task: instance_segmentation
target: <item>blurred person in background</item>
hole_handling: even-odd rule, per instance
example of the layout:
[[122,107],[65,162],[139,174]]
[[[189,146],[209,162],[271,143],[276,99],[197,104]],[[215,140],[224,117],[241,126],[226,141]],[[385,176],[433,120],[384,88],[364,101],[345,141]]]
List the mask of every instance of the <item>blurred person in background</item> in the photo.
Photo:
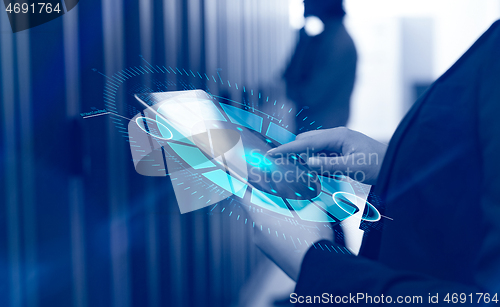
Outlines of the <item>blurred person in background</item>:
[[346,125],[349,115],[350,98],[352,93],[355,79],[357,56],[356,49],[352,39],[346,30],[343,24],[345,13],[342,0],[304,0],[304,8],[305,26],[300,30],[299,39],[293,55],[284,75],[287,96],[295,103],[297,110],[309,109],[309,113],[317,123],[325,128],[329,128]]

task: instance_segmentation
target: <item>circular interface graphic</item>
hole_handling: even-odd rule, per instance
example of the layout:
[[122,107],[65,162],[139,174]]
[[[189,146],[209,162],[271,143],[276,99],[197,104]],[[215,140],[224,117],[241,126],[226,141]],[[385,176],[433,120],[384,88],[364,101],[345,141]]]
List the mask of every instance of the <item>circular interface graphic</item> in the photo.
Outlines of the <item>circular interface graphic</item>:
[[361,219],[365,221],[371,222],[375,222],[380,220],[381,216],[379,212],[372,204],[360,197],[350,193],[344,192],[337,192],[332,195],[335,202],[340,208],[346,212],[351,212],[354,208],[359,209],[360,205],[364,203],[366,207]]
[[169,129],[164,125],[156,121],[149,118],[143,117],[137,117],[136,122],[139,128],[145,132],[159,139],[166,140],[170,140],[173,136],[173,135]]
[[[136,122],[140,132],[157,139],[162,151],[151,152],[152,141],[138,135],[131,135],[131,147],[138,172],[153,174],[169,170],[178,202],[181,212],[189,212],[215,203],[223,199],[223,195],[218,190],[227,193],[233,198],[243,203],[262,208],[279,215],[314,222],[340,222],[359,211],[358,206],[350,205],[334,199],[333,195],[338,192],[344,192],[355,196],[354,188],[344,177],[331,178],[322,176],[310,170],[300,156],[292,154],[279,157],[272,157],[265,154],[272,148],[294,140],[295,136],[271,116],[264,116],[251,107],[230,105],[229,101],[219,100],[200,90],[192,91],[152,93],[135,96],[146,105],[153,105],[151,113],[149,109],[135,116],[142,119]],[[209,191],[205,192],[190,189],[196,182],[204,182]],[[366,216],[365,220],[370,221],[376,219]],[[134,127],[129,124],[129,131],[134,131]]]
[[[206,127],[215,128],[204,133],[193,135],[194,142],[202,151],[208,159],[212,159],[212,154],[219,157],[230,151],[235,146],[241,141],[244,147],[241,157],[246,164],[248,176],[246,180],[251,187],[276,196],[300,200],[311,199],[319,195],[321,188],[317,174],[313,173],[306,166],[305,162],[299,156],[293,155],[275,158],[267,155],[267,151],[277,146],[270,139],[255,131],[250,129],[225,122],[205,122]],[[207,148],[212,148],[215,152],[213,152]]]

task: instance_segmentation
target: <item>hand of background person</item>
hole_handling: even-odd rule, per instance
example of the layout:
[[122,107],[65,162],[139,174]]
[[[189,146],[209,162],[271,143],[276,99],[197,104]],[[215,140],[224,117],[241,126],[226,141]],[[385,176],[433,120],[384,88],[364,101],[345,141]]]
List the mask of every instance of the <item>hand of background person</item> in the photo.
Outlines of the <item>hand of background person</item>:
[[363,183],[373,185],[377,182],[378,176],[385,153],[387,149],[387,145],[379,142],[359,132],[348,129],[344,127],[337,128],[311,131],[303,133],[297,136],[295,141],[280,146],[269,151],[268,155],[275,157],[286,156],[289,154],[296,154],[301,155],[309,167],[321,174],[326,174],[330,175],[341,174]]

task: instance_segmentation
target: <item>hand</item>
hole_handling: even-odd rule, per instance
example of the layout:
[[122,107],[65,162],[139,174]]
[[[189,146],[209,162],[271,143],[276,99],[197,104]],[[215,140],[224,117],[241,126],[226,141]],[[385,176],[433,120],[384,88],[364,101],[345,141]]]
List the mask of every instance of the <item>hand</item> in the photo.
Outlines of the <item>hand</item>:
[[332,229],[325,224],[320,224],[316,227],[308,227],[295,223],[279,220],[269,215],[259,207],[242,205],[247,214],[249,219],[255,223],[254,230],[254,242],[269,259],[270,259],[288,275],[292,279],[297,281],[303,259],[312,244],[323,240],[334,241],[334,234]]
[[268,155],[275,157],[284,156],[288,154],[297,154],[301,155],[311,169],[318,171],[318,173],[333,176],[331,175],[341,174],[363,183],[372,185],[376,184],[381,165],[387,149],[387,145],[379,142],[361,133],[342,127],[330,129],[311,131],[303,133],[297,136],[295,141],[280,146],[269,151]]

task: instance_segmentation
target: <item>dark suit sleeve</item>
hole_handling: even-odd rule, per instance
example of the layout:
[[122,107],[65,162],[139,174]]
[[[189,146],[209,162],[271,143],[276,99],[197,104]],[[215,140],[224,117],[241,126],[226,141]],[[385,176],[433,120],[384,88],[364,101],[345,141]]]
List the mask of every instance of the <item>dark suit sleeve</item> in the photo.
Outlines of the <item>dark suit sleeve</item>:
[[[469,221],[464,227],[485,227],[486,237],[476,238],[482,242],[481,247],[477,252],[474,279],[468,285],[438,279],[415,272],[395,270],[377,261],[361,257],[331,253],[312,248],[308,252],[304,259],[296,288],[297,295],[308,296],[320,296],[324,293],[340,296],[356,295],[360,293],[373,296],[390,295],[394,301],[399,296],[422,296],[424,305],[429,304],[428,297],[439,293],[440,304],[446,304],[443,300],[447,293],[458,293],[473,294],[474,301],[459,305],[478,305],[476,293],[488,293],[492,296],[500,291],[500,39],[496,39],[496,44],[486,55],[483,67],[479,67],[480,73],[476,84],[470,84],[478,88],[478,96],[475,102],[477,112],[474,116],[476,120],[478,153],[482,162],[481,178],[475,178],[481,181],[482,192],[477,197],[477,203],[470,204],[482,212],[482,221]],[[358,304],[366,304],[365,300]]]
[[[376,261],[359,256],[339,254],[325,251],[311,247],[304,259],[295,292],[299,296],[322,296],[324,292],[334,296],[358,297],[358,293],[367,296],[391,296],[393,305],[399,296],[421,296],[424,307],[428,302],[429,293],[434,296],[437,292],[442,303],[446,293],[474,293],[487,291],[478,287],[443,281],[424,275],[412,272],[394,270]],[[366,300],[362,299],[355,302],[360,305],[367,304]],[[319,244],[332,243],[325,241]]]
[[483,240],[483,244],[480,251],[477,263],[478,271],[476,282],[484,287],[500,290],[500,33],[495,44],[487,58],[497,59],[491,61],[481,68],[482,72],[479,81],[480,93],[478,99],[478,133],[482,156],[482,164],[483,174],[482,183],[481,208],[484,213],[485,220],[483,225],[486,229],[487,235]]

